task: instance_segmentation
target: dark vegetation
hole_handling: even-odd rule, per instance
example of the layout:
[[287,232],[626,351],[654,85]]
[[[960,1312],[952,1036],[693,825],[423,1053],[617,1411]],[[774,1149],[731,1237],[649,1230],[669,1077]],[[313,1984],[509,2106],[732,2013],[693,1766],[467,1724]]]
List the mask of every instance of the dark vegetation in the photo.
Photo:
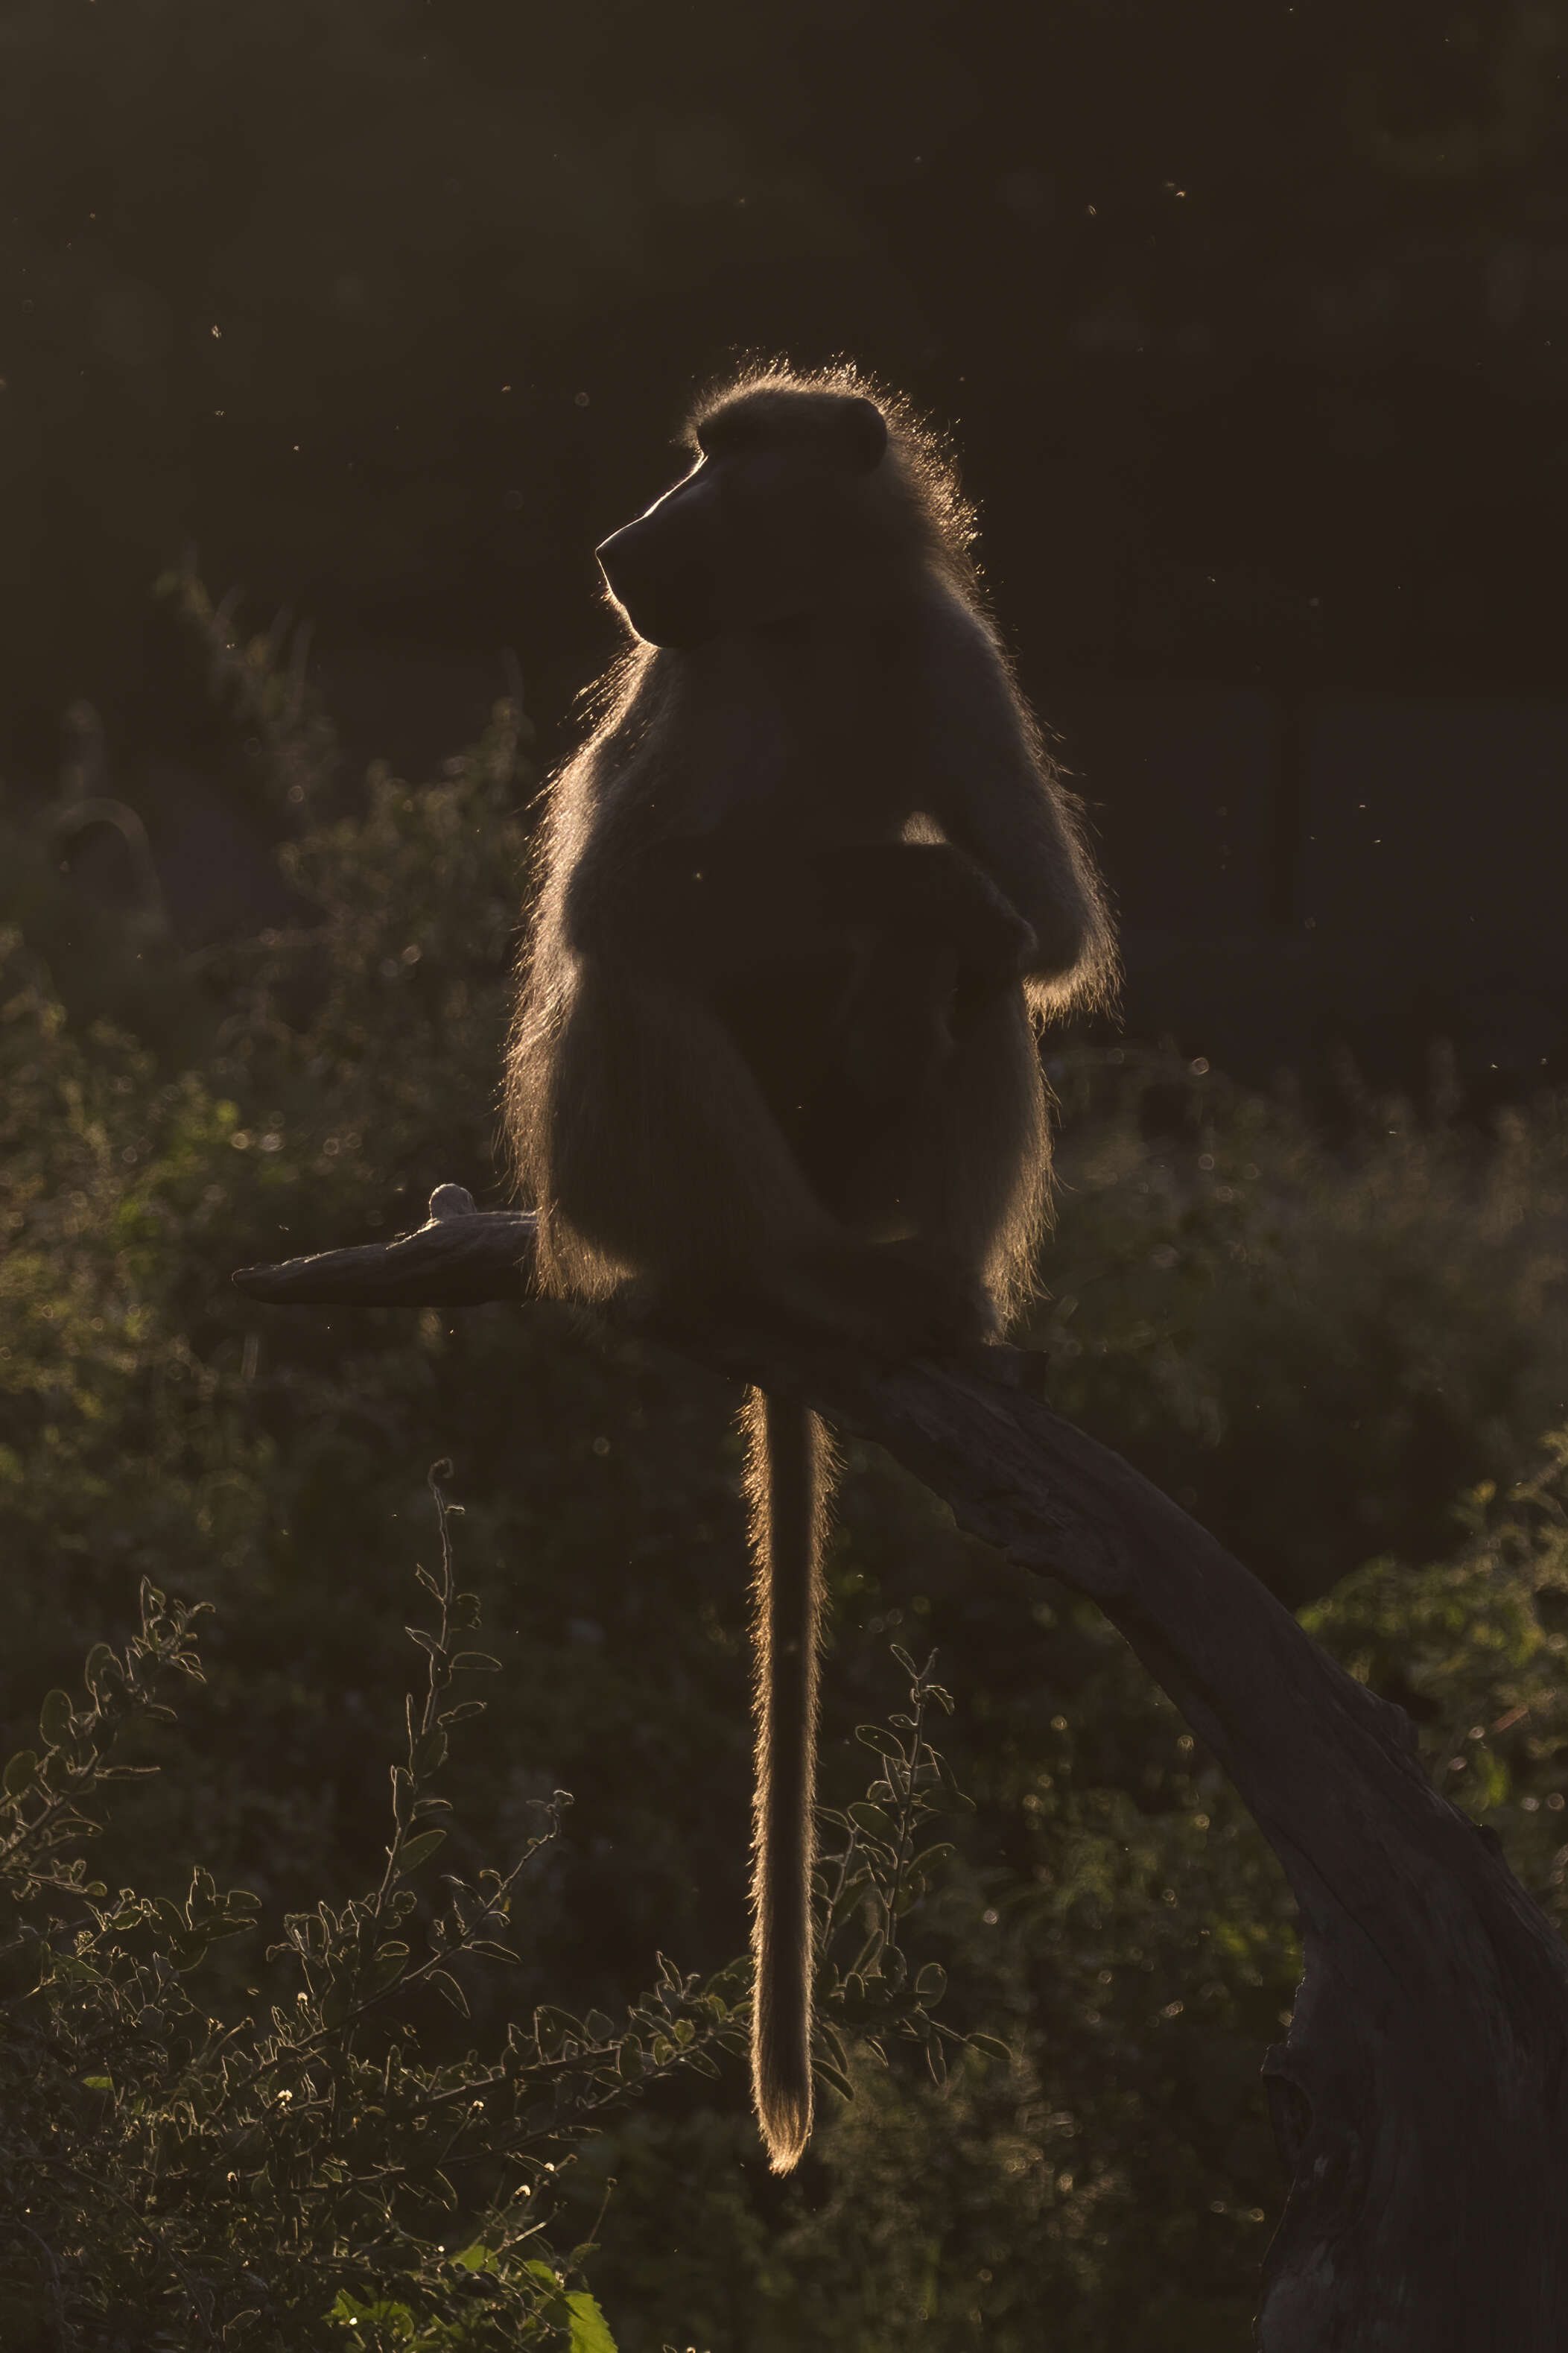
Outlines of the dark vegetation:
[[[1304,947],[1302,712],[1314,691],[1560,694],[1568,364],[1562,0],[550,7],[492,0],[17,0],[0,34],[0,2341],[9,2353],[482,2345],[497,2327],[622,2353],[1239,2353],[1279,2190],[1257,2065],[1293,1999],[1297,1947],[1279,1874],[1212,1763],[1089,1608],[1023,1585],[863,1449],[831,1561],[824,1793],[868,1801],[856,1736],[904,1705],[891,1641],[939,1671],[958,1704],[942,1738],[974,1805],[907,1919],[910,1977],[882,1982],[960,2031],[1003,2037],[932,2081],[930,2039],[847,2037],[855,2098],[770,2182],[723,2039],[746,1933],[743,1557],[732,1396],[569,1315],[266,1313],[236,1299],[231,1269],[392,1233],[443,1179],[499,1199],[495,1101],[531,799],[553,735],[606,647],[588,552],[668,468],[665,436],[736,347],[853,353],[955,426],[1024,681],[1048,714],[1161,682],[1259,691],[1282,744],[1216,807],[1205,758],[1105,817],[1114,880],[1171,932],[1215,935],[1214,990],[1236,996],[1232,850],[1262,876],[1277,941]],[[1458,1801],[1501,1835],[1510,1862],[1560,1922],[1568,1865],[1568,1099],[1550,1092],[1487,1121],[1438,1052],[1411,1102],[1363,1088],[1348,1064],[1300,1103],[1148,1045],[1064,1050],[1058,1227],[1030,1338],[1057,1403],[1146,1470],[1400,1702]],[[1403,951],[1378,919],[1479,914],[1522,963],[1489,776],[1427,824],[1410,778],[1406,862],[1357,868],[1357,1018],[1373,1037]],[[447,1459],[489,1706],[413,1755],[439,1572],[429,1467]],[[550,2155],[514,2085],[558,2064],[569,2100],[618,2084],[629,2031],[658,2080]],[[442,2204],[423,2152],[403,2175],[421,2107],[504,2087]],[[255,614],[294,598],[318,617],[315,650],[282,612],[264,641],[192,577],[144,591],[190,541]],[[437,1965],[427,1938],[505,1944],[452,1968],[468,2017],[377,1968]],[[509,1872],[567,1788],[575,1800],[488,1934],[489,1871]],[[366,2069],[402,2053],[396,2116],[354,2125]],[[413,1804],[450,1800],[440,1852],[411,1860]],[[547,2211],[538,2240],[507,2242],[520,2179]]]
[[[147,577],[194,536],[213,573],[314,612],[328,655],[441,649],[466,660],[503,643],[522,650],[539,709],[558,712],[593,666],[591,547],[657,487],[692,387],[742,348],[786,349],[805,366],[847,350],[958,427],[968,480],[987,514],[986,559],[1047,711],[1073,681],[1158,679],[1478,693],[1556,691],[1563,602],[1547,566],[1568,501],[1560,420],[1568,345],[1561,0],[1432,8],[1422,1],[1068,0],[1051,8],[910,0],[894,22],[870,0],[803,0],[777,8],[511,5],[494,0],[122,1],[115,8],[20,0],[8,10],[0,102],[0,265],[8,289],[0,392],[0,628],[14,668],[3,719],[11,765],[52,766],[62,704],[91,694],[119,743],[171,749],[167,681],[130,624]],[[368,751],[387,751],[388,707],[412,719],[405,680],[384,661]]]
[[[938,1653],[958,1710],[942,1742],[973,1805],[907,1921],[912,1968],[943,2023],[1004,2038],[1009,2063],[959,2049],[931,2080],[929,2030],[888,2038],[888,2068],[847,2034],[853,2089],[790,2184],[767,2179],[735,2059],[706,2081],[672,2025],[686,2014],[701,2058],[731,2030],[689,1998],[740,1999],[747,1735],[739,1452],[722,1387],[545,1310],[270,1314],[236,1300],[230,1268],[413,1225],[441,1178],[494,1200],[493,1107],[531,780],[515,708],[433,783],[348,779],[263,638],[248,644],[189,580],[173,587],[214,662],[244,785],[281,840],[293,922],[189,957],[86,896],[18,814],[3,846],[16,881],[5,994],[0,1496],[8,1562],[4,1715],[10,1824],[107,1812],[80,1892],[33,1840],[6,1874],[0,2271],[7,2345],[83,2348],[336,2343],[481,2345],[501,2325],[593,2347],[591,2294],[622,2352],[836,2344],[1035,2347],[1047,2311],[1084,2348],[1241,2348],[1279,2181],[1256,2071],[1293,1996],[1297,1948],[1280,1879],[1229,1790],[1095,1612],[1006,1573],[885,1465],[855,1456],[834,1557],[824,1773],[830,1805],[864,1804],[868,1759],[854,1727],[900,1708],[906,1682],[887,1644]],[[1164,1483],[1286,1594],[1353,1671],[1410,1707],[1444,1788],[1486,1821],[1554,1918],[1564,1909],[1563,1653],[1568,1636],[1563,1286],[1568,1108],[1550,1097],[1489,1131],[1346,1090],[1336,1134],[1167,1056],[1083,1048],[1060,1060],[1062,1209],[1031,1341],[1050,1355],[1053,1399]],[[458,1566],[502,1672],[438,1765],[404,1625],[416,1563],[442,1578],[426,1472],[443,1456],[462,1504]],[[489,2207],[585,2116],[639,2000],[668,2012],[630,2021],[658,2079],[563,2158],[542,2238],[508,2248]],[[475,2168],[445,2194],[399,2143],[418,2108],[480,2084]],[[445,1968],[430,1934],[516,1953],[449,1964],[468,2019],[417,1986],[359,2023],[378,1970]],[[200,1684],[174,1674],[172,1722],[137,1703],[187,1603],[205,1603]],[[126,1720],[113,1757],[157,1776],[99,1792],[82,1744]],[[367,2131],[353,2103],[392,2048],[402,2096]],[[500,1905],[498,1888],[563,1788],[576,1802]],[[398,1793],[406,1879],[387,1867],[393,1763],[422,1778]],[[569,2084],[566,2116],[537,2114],[539,2070]]]

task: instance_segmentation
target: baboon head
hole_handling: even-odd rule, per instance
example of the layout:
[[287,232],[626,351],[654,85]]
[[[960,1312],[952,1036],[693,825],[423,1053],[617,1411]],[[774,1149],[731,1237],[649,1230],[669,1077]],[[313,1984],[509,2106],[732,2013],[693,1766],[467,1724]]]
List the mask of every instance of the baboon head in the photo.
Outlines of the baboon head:
[[691,648],[726,631],[786,622],[841,596],[878,549],[886,554],[897,533],[893,517],[903,501],[890,497],[889,429],[880,407],[863,396],[764,379],[732,394],[698,415],[689,430],[697,461],[691,471],[637,520],[610,535],[595,552],[611,593],[639,638],[659,648]]

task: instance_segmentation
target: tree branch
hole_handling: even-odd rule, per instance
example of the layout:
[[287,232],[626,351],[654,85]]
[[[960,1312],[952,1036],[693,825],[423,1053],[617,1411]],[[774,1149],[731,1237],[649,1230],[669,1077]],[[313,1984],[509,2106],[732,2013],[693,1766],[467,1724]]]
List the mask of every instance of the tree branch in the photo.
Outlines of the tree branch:
[[431,1194],[429,1222],[390,1244],[361,1245],[236,1271],[231,1281],[245,1296],[275,1305],[466,1306],[494,1301],[520,1302],[529,1294],[535,1240],[535,1219],[523,1212],[479,1211],[470,1194],[462,1187],[447,1183]]
[[[951,1505],[958,1524],[1025,1569],[1065,1582],[1103,1609],[1228,1773],[1287,1873],[1301,1914],[1306,1967],[1290,2031],[1263,2062],[1275,2133],[1294,2186],[1264,2267],[1258,2343],[1268,2353],[1558,2353],[1568,2337],[1568,2121],[1562,2098],[1568,2039],[1568,1950],[1507,1868],[1494,1833],[1479,1831],[1430,1786],[1407,1717],[1345,1674],[1239,1562],[1121,1459],[1055,1414],[1023,1385],[1028,1360],[1002,1346],[883,1368],[848,1351],[754,1334],[647,1326],[648,1334],[710,1366],[812,1404],[837,1425],[880,1444]],[[458,1305],[528,1294],[533,1220],[475,1208],[470,1197],[449,1185],[432,1197],[431,1222],[404,1240],[243,1271],[234,1280],[249,1297],[279,1303]]]

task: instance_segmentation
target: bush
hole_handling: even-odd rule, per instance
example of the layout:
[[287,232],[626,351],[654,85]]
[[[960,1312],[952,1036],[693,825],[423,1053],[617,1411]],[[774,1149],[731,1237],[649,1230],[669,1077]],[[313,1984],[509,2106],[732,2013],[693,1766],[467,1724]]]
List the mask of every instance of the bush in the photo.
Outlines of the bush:
[[[93,1852],[101,1896],[40,1883],[27,1918],[102,1978],[37,2040],[66,1978],[6,1998],[10,2114],[68,2136],[89,2167],[151,2164],[160,2115],[201,2164],[216,2143],[179,2107],[217,2030],[253,2064],[368,1918],[434,1969],[445,1873],[480,1900],[559,1787],[575,1791],[571,1831],[535,1851],[492,1954],[451,1970],[472,2015],[387,1992],[411,2080],[500,2065],[517,2017],[552,1989],[600,2053],[626,2033],[651,1954],[679,1943],[681,1984],[736,2004],[748,1831],[748,1674],[739,1449],[725,1387],[554,1311],[270,1313],[235,1298],[231,1268],[407,1228],[438,1180],[496,1199],[493,1111],[527,842],[526,731],[513,708],[435,781],[346,784],[269,649],[184,584],[297,894],[296,924],[182,957],[101,1016],[141,950],[102,910],[84,964],[53,865],[0,853],[29,894],[0,968],[0,1514],[9,1570],[0,1704],[9,1749],[53,1754],[37,1703],[106,1634],[121,1660],[185,1618],[141,1589],[215,1606],[174,1722],[132,1708],[123,1757],[163,1768],[120,1789]],[[867,1799],[857,1722],[881,1713],[886,1641],[940,1654],[963,1707],[945,1742],[978,1810],[916,1915],[955,2013],[1006,2034],[1010,2068],[965,2060],[935,2083],[920,2031],[884,2037],[847,1994],[844,2076],[796,2177],[766,2174],[736,2068],[671,2067],[641,2100],[606,2106],[555,2177],[548,2253],[458,2280],[441,2249],[499,2244],[465,2177],[458,2217],[406,2206],[395,2302],[426,2331],[506,2307],[558,2331],[534,2259],[583,2295],[570,2249],[596,2241],[590,2286],[623,2353],[793,2353],[801,2344],[1033,2353],[1046,2310],[1081,2353],[1218,2353],[1246,2345],[1258,2263],[1282,2189],[1257,2078],[1300,1969],[1291,1909],[1273,1857],[1175,1713],[1092,1608],[1006,1570],[869,1451],[851,1446],[834,1552],[821,1778],[834,1814]],[[1029,1343],[1048,1352],[1053,1398],[1199,1513],[1363,1677],[1412,1708],[1445,1790],[1498,1828],[1526,1883],[1561,1916],[1562,1491],[1547,1433],[1568,1421],[1562,1296],[1566,1105],[1548,1096],[1486,1133],[1452,1115],[1352,1098],[1334,1131],[1163,1055],[1124,1049],[1063,1056],[1060,1212]],[[440,1767],[447,1844],[414,1873],[412,1932],[375,1912],[363,1862],[388,1843],[380,1764],[397,1734],[405,1654],[384,1567],[409,1557],[431,1457],[450,1456],[468,1506],[463,1556],[509,1697]],[[8,2142],[10,2339],[139,2351],[182,2307],[134,2302],[149,2249],[110,2198],[51,2207]],[[312,2179],[292,2348],[343,2294],[374,2303],[373,2239],[346,2237],[362,2274],[328,2282],[331,2183]],[[72,2020],[104,2019],[152,1971],[172,2039],[75,2065]],[[258,1926],[180,1971],[175,1943],[209,1932],[233,1886],[256,1894]],[[225,2206],[189,2198],[178,2214],[223,2282]],[[343,2083],[386,2046],[341,2021],[326,2031]],[[81,2314],[60,2338],[52,2263]]]
[[1561,1314],[1568,1217],[1568,1097],[1551,1092],[1481,1130],[1443,1107],[1424,1118],[1408,1101],[1371,1097],[1345,1070],[1337,1137],[1289,1102],[1246,1094],[1216,1073],[1144,1050],[1074,1056],[1058,1078],[1068,1114],[1058,1231],[1047,1265],[1054,1297],[1038,1327],[1063,1409],[1125,1450],[1295,1605],[1317,1596],[1374,1551],[1424,1559],[1450,1541],[1454,1497],[1486,1476],[1504,1484],[1528,1475],[1543,1433],[1568,1415],[1568,1327]]
[[[568,2346],[573,2353],[616,2353],[599,2305],[574,2279],[595,2249],[590,2241],[559,2253],[555,2174],[610,2113],[684,2072],[718,2075],[717,2054],[746,2049],[742,1964],[700,1984],[660,1956],[657,1986],[630,2007],[623,2024],[541,2003],[490,2052],[429,2059],[419,2028],[437,1996],[467,2021],[477,1971],[517,1966],[511,1922],[569,1797],[535,1801],[540,1823],[508,1869],[431,1873],[453,1824],[439,1787],[454,1727],[485,1712],[456,1682],[500,1662],[463,1644],[480,1634],[478,1596],[458,1588],[441,1464],[430,1479],[440,1532],[439,1569],[416,1568],[434,1623],[406,1629],[425,1657],[425,1693],[406,1699],[404,1757],[392,1767],[391,1834],[378,1881],[363,1894],[287,1915],[268,1958],[283,1979],[266,2016],[209,2012],[198,1998],[213,1945],[257,1930],[258,1899],[195,1867],[183,1903],[89,1878],[79,1847],[100,1830],[91,1808],[109,1784],[157,1769],[133,1761],[138,1729],[173,1715],[158,1694],[174,1680],[201,1681],[193,1610],[142,1581],[139,1630],[121,1652],[96,1643],[86,1661],[83,1703],[51,1690],[39,1714],[39,1748],[15,1754],[0,1779],[0,2304],[9,2347],[226,2346],[277,2353],[352,2343],[374,2349]],[[1005,2047],[934,2020],[946,1976],[934,1962],[910,1975],[903,1923],[952,1850],[925,1838],[929,1820],[966,1805],[924,1725],[949,1696],[900,1651],[911,1681],[909,1709],[859,1735],[879,1761],[868,1798],[826,1820],[840,1835],[820,1872],[820,2081],[850,2099],[850,2047],[864,2044],[885,2063],[891,2034],[921,2045],[934,2081],[946,2081],[948,2050],[1008,2057]]]

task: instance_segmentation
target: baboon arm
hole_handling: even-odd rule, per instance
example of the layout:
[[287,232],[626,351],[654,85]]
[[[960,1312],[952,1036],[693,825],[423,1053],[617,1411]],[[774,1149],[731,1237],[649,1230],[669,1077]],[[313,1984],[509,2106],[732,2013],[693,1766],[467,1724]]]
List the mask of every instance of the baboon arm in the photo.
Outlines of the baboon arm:
[[574,868],[565,899],[566,934],[571,948],[607,969],[642,972],[691,985],[740,973],[772,958],[797,955],[815,944],[823,925],[822,892],[806,861],[707,836],[689,835],[620,846],[592,844]]
[[1037,948],[1034,934],[1005,892],[973,857],[951,842],[900,841],[843,845],[814,853],[811,862],[819,879],[828,916],[847,927],[870,928],[886,941],[907,938],[926,965],[938,943],[945,943],[957,968],[984,987],[1001,987],[1017,981],[1032,969]]
[[930,650],[926,686],[930,702],[930,810],[951,842],[973,857],[1033,930],[1037,944],[1027,969],[1031,996],[1043,1009],[1056,1010],[1106,996],[1114,980],[1114,951],[1109,918],[1084,847],[1078,802],[1055,778],[1014,690],[1003,657],[981,621],[956,605],[945,606]]

